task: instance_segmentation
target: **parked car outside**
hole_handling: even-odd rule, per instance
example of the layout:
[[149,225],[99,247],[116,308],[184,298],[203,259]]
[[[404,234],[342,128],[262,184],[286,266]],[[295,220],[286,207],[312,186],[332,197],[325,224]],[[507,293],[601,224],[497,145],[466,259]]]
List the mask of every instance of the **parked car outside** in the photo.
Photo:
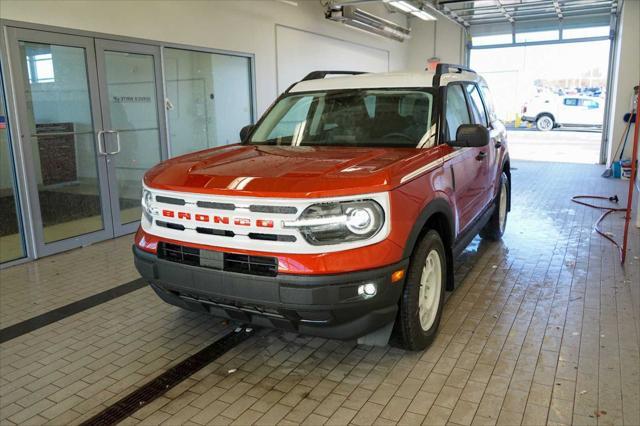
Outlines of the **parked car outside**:
[[525,103],[522,109],[522,121],[529,122],[535,124],[536,128],[541,131],[549,131],[555,128],[562,127],[601,127],[603,122],[604,112],[604,99],[594,97],[575,95],[565,95],[567,96],[536,97]]

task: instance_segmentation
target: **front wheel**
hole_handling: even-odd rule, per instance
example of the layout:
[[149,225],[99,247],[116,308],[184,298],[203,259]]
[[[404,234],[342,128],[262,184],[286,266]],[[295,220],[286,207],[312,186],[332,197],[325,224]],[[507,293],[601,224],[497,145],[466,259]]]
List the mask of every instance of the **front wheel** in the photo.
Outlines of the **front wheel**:
[[447,267],[446,251],[440,235],[434,230],[430,230],[417,245],[411,257],[407,278],[400,303],[399,324],[403,348],[410,350],[422,350],[431,343],[436,335],[443,309]]
[[507,220],[509,199],[509,181],[507,175],[503,172],[500,177],[500,186],[498,195],[496,199],[497,203],[490,219],[480,232],[480,237],[491,240],[499,240],[505,232]]
[[553,129],[555,125],[555,123],[552,117],[548,115],[544,114],[537,118],[536,123],[536,128],[540,131],[549,131]]

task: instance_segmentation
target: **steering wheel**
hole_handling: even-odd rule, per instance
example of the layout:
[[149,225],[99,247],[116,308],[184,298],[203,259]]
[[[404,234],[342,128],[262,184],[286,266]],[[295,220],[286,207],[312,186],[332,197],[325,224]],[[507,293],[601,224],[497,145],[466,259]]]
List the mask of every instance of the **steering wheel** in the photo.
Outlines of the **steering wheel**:
[[383,136],[382,139],[386,139],[394,137],[400,137],[406,139],[404,140],[413,141],[415,140],[412,137],[400,132],[393,132],[395,133],[390,133]]

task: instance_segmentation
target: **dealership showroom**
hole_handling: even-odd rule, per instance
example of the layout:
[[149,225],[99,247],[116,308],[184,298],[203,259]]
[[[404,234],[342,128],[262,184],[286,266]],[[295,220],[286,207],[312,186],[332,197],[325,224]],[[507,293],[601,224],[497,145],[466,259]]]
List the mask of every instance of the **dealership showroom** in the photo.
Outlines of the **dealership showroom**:
[[639,176],[640,0],[0,0],[0,426],[11,425],[512,425],[640,425],[640,180]]

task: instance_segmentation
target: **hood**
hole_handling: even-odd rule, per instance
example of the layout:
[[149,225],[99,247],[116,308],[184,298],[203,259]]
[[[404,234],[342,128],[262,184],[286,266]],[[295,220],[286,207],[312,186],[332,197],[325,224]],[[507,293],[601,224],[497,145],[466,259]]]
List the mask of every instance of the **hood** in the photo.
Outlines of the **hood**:
[[428,162],[433,161],[442,155],[437,147],[428,150],[411,148],[301,147],[282,146],[231,145],[177,157],[159,164],[145,174],[145,184],[151,188],[187,192],[197,192],[211,194],[274,197],[318,197],[348,195],[386,191],[399,184],[403,176]]

